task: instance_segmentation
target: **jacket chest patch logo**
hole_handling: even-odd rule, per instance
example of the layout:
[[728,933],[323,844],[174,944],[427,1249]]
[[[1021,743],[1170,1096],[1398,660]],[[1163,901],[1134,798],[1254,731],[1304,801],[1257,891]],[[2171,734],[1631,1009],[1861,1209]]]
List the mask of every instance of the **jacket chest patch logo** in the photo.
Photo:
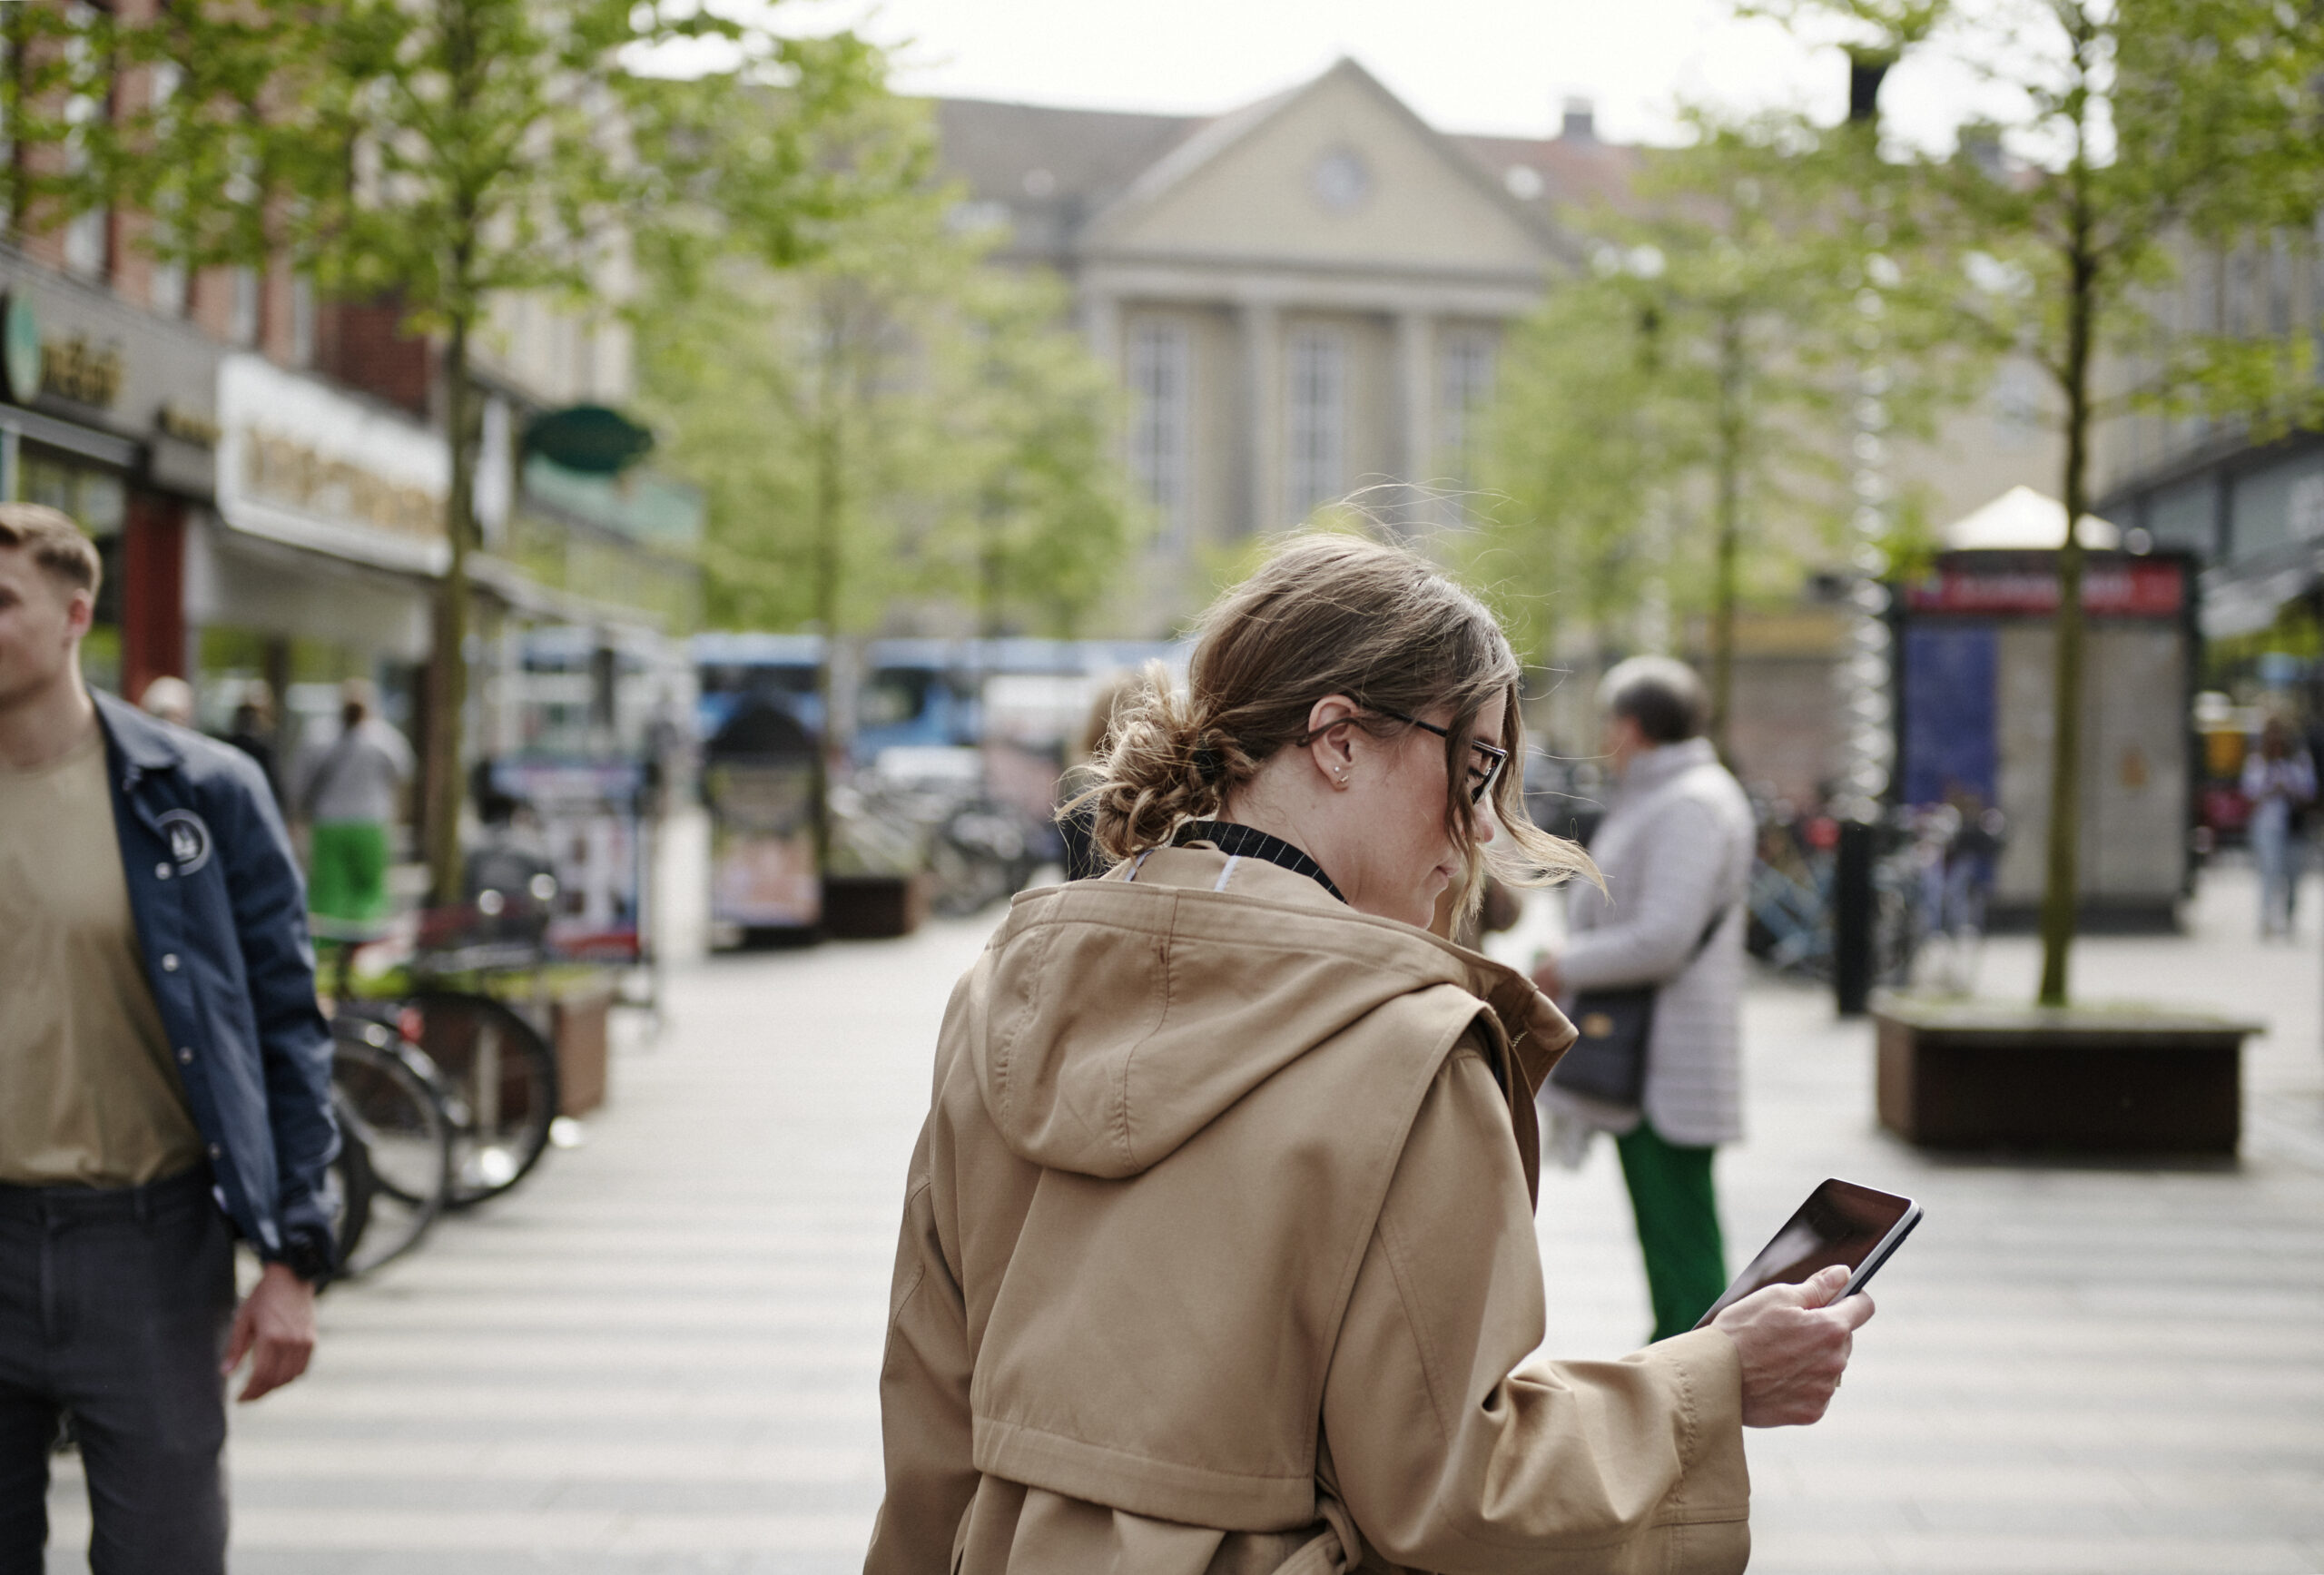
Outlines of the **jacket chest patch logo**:
[[192,874],[204,867],[212,857],[212,839],[205,822],[191,810],[172,810],[161,816],[159,823],[166,839],[171,857],[181,874]]

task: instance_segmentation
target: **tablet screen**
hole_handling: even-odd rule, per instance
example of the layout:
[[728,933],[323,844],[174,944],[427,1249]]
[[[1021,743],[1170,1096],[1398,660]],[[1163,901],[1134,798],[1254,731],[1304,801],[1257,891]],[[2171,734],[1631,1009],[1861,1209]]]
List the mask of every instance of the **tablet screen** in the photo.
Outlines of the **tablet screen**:
[[1824,1181],[1735,1280],[1701,1321],[1705,1324],[1727,1305],[1768,1285],[1801,1283],[1827,1266],[1844,1264],[1854,1272],[1912,1209],[1911,1200],[1832,1177]]

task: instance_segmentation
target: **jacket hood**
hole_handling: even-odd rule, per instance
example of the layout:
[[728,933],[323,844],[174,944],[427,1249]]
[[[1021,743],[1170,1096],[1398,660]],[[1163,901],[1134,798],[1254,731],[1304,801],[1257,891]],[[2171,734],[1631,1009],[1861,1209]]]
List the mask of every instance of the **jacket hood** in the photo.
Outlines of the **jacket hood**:
[[1528,1099],[1574,1034],[1559,1011],[1521,974],[1409,926],[1353,912],[1303,875],[1196,848],[1164,850],[1149,857],[1134,882],[1109,878],[1024,893],[989,947],[987,979],[966,1046],[992,1121],[1013,1153],[1043,1167],[1113,1180],[1136,1175],[1160,1162],[1280,1068],[1395,999],[1422,992],[1462,991],[1487,1023],[1505,1088],[1513,1071]]

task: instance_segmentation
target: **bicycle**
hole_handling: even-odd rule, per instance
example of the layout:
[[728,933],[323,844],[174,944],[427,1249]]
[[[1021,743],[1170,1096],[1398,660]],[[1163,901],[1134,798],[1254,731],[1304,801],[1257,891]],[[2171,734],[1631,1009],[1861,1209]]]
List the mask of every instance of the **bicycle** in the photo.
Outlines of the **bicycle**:
[[405,966],[410,988],[384,999],[359,999],[351,989],[352,946],[343,948],[337,960],[335,997],[340,1019],[387,1029],[424,1056],[447,1090],[452,1157],[444,1208],[459,1212],[507,1191],[532,1172],[549,1146],[551,1127],[560,1110],[560,1088],[554,1048],[537,1027],[482,985],[497,975],[537,972],[545,957],[537,926],[487,889],[474,907],[423,912],[413,953]]
[[427,1054],[381,1024],[343,1016],[333,1021],[332,1098],[341,1134],[340,1150],[333,1166],[339,1187],[337,1277],[357,1278],[410,1251],[427,1233],[449,1200],[454,1173],[454,1135],[466,1116],[460,1101]]

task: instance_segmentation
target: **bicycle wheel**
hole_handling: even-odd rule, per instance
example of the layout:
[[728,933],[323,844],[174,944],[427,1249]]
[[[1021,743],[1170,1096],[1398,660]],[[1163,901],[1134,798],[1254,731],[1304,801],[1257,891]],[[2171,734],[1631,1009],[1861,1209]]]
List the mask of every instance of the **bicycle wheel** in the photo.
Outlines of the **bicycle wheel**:
[[397,1008],[397,1027],[433,1061],[454,1094],[453,1165],[448,1206],[458,1210],[507,1191],[530,1173],[547,1147],[551,1124],[559,1111],[559,1088],[554,1051],[542,1035],[508,1006],[487,995],[425,989],[403,999]]
[[384,1025],[356,1018],[341,1018],[334,1023],[334,1083],[344,1143],[361,1147],[362,1216],[342,1256],[341,1274],[352,1277],[378,1267],[416,1246],[449,1199],[455,1149],[454,1097],[428,1058]]
[[340,1091],[334,1084],[331,1102],[340,1135],[340,1147],[330,1166],[335,1187],[330,1225],[335,1246],[331,1279],[345,1277],[347,1265],[354,1259],[368,1226],[373,1183],[369,1166],[368,1148],[359,1135],[359,1120]]

